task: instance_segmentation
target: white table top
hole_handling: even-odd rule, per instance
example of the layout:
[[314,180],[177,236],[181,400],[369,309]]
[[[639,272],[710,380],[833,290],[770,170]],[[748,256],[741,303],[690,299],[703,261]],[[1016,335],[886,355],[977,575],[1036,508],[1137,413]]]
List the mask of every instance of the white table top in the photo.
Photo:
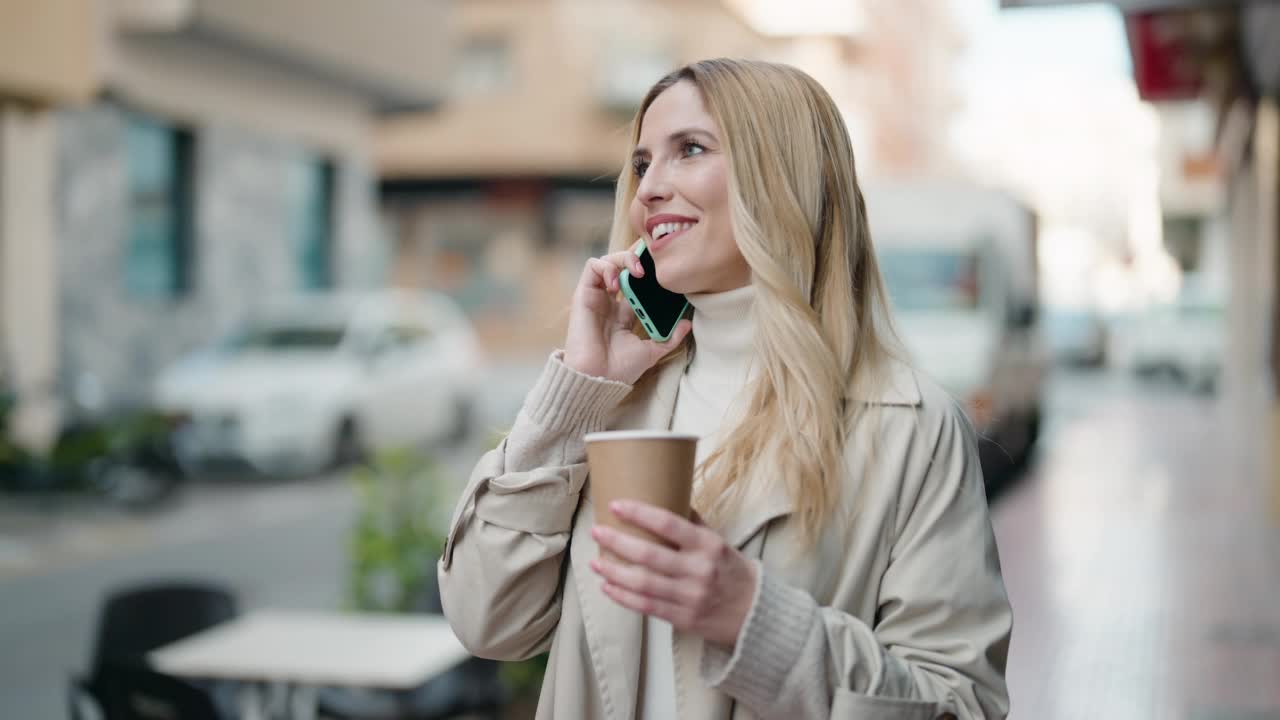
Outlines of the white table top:
[[160,671],[178,676],[397,689],[410,689],[470,657],[441,616],[415,615],[267,610],[250,613],[149,653],[150,662]]

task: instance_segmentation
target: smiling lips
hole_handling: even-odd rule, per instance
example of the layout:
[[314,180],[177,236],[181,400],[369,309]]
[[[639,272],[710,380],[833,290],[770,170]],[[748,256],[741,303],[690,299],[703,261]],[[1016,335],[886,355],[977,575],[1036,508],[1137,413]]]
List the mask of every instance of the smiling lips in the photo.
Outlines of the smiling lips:
[[697,220],[689,217],[672,215],[659,215],[651,218],[646,222],[646,228],[651,239],[650,246],[650,251],[655,251],[657,247],[667,244],[663,240],[668,240],[697,224]]

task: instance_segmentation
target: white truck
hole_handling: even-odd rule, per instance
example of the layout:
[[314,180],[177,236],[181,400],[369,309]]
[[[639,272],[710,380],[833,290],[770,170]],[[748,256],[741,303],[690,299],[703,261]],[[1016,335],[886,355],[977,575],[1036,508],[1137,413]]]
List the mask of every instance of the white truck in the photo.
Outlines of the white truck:
[[979,449],[989,496],[1011,480],[1026,463],[1039,433],[1043,390],[1049,357],[1039,329],[1035,213],[1005,192],[958,180],[934,179],[871,184],[864,188],[870,227],[880,267],[888,288],[894,321],[905,351],[917,369],[934,379],[960,403],[980,436]]

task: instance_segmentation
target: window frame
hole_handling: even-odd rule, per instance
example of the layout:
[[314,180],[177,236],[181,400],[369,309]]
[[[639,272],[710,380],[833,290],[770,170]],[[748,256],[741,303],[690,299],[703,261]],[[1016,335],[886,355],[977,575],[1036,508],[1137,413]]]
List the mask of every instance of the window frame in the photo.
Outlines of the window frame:
[[[195,232],[197,143],[195,133],[189,128],[164,118],[138,111],[126,111],[124,134],[126,183],[125,199],[128,225],[123,239],[122,268],[124,290],[130,298],[142,301],[173,301],[192,295],[195,289]],[[167,253],[166,282],[160,287],[151,287],[135,282],[137,276],[131,269],[140,251],[139,224],[142,210],[147,205],[159,206],[172,217],[165,242]],[[130,147],[132,141],[131,134],[144,127],[163,133],[170,147],[164,188],[146,188],[137,178],[138,161]]]

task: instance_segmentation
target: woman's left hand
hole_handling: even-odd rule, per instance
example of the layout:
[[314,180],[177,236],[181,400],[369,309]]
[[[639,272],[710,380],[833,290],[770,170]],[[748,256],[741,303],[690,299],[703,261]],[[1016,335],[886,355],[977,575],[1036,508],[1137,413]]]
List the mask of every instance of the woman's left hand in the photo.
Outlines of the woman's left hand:
[[733,648],[749,613],[757,581],[757,567],[712,530],[661,508],[641,502],[621,500],[611,503],[610,509],[618,519],[667,539],[675,550],[598,524],[593,528],[592,535],[599,545],[632,564],[625,565],[599,557],[591,562],[592,569],[605,579],[604,592],[623,607],[670,622],[675,629],[695,634],[723,647]]

